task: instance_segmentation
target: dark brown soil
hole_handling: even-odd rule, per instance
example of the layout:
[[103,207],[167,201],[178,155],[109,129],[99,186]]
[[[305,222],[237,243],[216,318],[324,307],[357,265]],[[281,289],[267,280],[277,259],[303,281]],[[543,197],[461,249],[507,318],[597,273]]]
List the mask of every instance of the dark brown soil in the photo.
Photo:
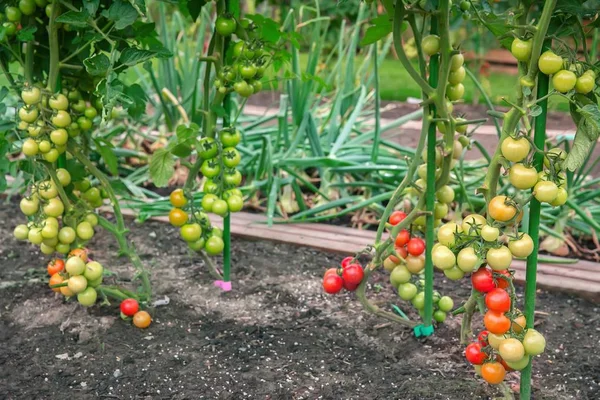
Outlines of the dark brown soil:
[[[31,246],[12,240],[12,228],[21,221],[15,205],[3,205],[0,211],[0,312],[0,336],[4,345],[0,357],[0,399],[292,399],[490,399],[502,394],[476,377],[462,356],[463,347],[457,341],[460,318],[451,318],[428,339],[415,339],[407,329],[389,324],[364,312],[352,295],[327,296],[321,293],[320,279],[324,269],[338,262],[330,255],[304,248],[267,242],[233,241],[234,291],[225,294],[216,289],[200,261],[190,258],[174,228],[152,221],[139,226],[133,225],[131,235],[146,265],[151,268],[156,299],[168,296],[171,304],[153,309],[154,322],[148,330],[140,330],[119,319],[117,306],[86,309],[53,294],[42,281],[46,258]],[[547,352],[535,360],[534,369],[535,399],[599,399],[600,365],[598,307],[574,296],[539,292],[539,330],[548,338]],[[123,277],[131,277],[130,264],[116,257],[115,241],[103,232],[90,243],[94,258]],[[395,296],[380,275],[377,279],[385,288],[373,297],[383,308],[393,301],[415,318],[413,310]],[[458,284],[441,281],[435,284],[442,293],[451,293],[457,303],[468,295],[468,282]],[[509,374],[508,383],[516,388],[518,375]]]

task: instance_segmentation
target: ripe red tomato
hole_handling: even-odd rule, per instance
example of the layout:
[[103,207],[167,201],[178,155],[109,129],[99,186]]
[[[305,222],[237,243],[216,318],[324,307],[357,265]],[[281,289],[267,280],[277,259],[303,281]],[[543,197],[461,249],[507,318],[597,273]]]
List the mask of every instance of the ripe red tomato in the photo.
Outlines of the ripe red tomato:
[[[405,246],[401,246],[403,247],[396,247],[395,250],[398,255],[404,259],[408,256],[408,252]],[[394,257],[395,256],[391,256],[389,257],[393,257],[396,259],[393,261],[397,261],[397,263],[401,262]]]
[[404,229],[400,231],[395,240],[395,246],[397,247],[401,247],[406,245],[410,240],[410,233],[405,229]]
[[473,287],[476,290],[483,293],[486,293],[496,288],[491,270],[484,267],[482,267],[478,270],[472,274],[471,279]]
[[478,336],[478,341],[481,346],[484,347],[488,345],[488,338],[489,332],[486,330],[484,330],[480,332]]
[[139,305],[138,301],[132,298],[128,298],[128,299],[123,300],[120,305],[120,311],[125,315],[131,317],[135,315],[138,311],[139,309]]
[[418,256],[422,254],[425,250],[425,243],[422,239],[417,237],[418,238],[411,238],[407,244],[407,249],[408,253],[414,256]]
[[482,346],[478,343],[471,343],[466,347],[465,354],[467,360],[472,364],[477,365],[481,365],[485,361],[487,357],[486,353],[482,351]]
[[388,222],[392,225],[396,225],[402,221],[406,218],[407,214],[402,211],[394,211],[390,216]]
[[[511,272],[508,270],[503,270],[501,271],[494,271],[494,279],[498,288],[507,289],[510,285],[509,281],[513,279]],[[502,275],[507,277],[509,280],[503,278],[497,275]]]
[[55,260],[51,260],[47,266],[47,271],[50,276],[51,276],[64,270],[65,266],[64,260],[60,259],[53,259]]
[[341,276],[331,274],[328,275],[323,278],[323,288],[326,293],[333,294],[337,293],[342,289],[344,281]]
[[330,268],[325,272],[324,277],[325,277],[331,274],[338,275],[338,269],[336,268]]
[[343,269],[342,276],[344,282],[350,285],[357,285],[361,283],[364,276],[364,272],[362,267],[358,264],[351,264]]
[[506,312],[510,310],[511,301],[510,296],[506,290],[500,288],[496,288],[487,293],[485,298],[485,302],[488,309],[494,311],[502,312]]
[[346,268],[354,259],[354,257],[350,256],[349,257],[345,257],[341,262],[341,266],[342,268]]
[[357,284],[350,284],[349,282],[345,281],[344,281],[343,285],[344,289],[345,289],[352,292],[353,291],[355,291],[359,285]]
[[510,329],[511,323],[510,319],[503,314],[505,313],[489,310],[491,311],[487,311],[484,317],[484,324],[486,329],[491,333],[499,335],[506,333]]

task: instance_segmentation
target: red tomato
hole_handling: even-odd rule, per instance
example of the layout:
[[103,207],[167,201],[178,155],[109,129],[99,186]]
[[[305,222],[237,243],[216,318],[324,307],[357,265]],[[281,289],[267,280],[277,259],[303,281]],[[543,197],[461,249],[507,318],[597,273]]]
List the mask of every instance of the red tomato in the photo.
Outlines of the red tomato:
[[482,365],[484,361],[488,358],[486,353],[482,351],[482,346],[478,343],[471,343],[466,347],[465,354],[466,358],[471,364],[478,365]]
[[476,290],[483,293],[486,293],[496,288],[491,270],[484,267],[481,267],[479,270],[472,274],[471,279],[473,287]]
[[408,253],[414,256],[418,256],[422,254],[425,250],[425,242],[420,238],[416,237],[409,240],[407,244],[407,249]]
[[495,281],[498,288],[506,289],[510,286],[509,281],[503,278],[498,276],[499,274],[503,275],[512,280],[512,276],[510,272],[508,270],[504,270],[502,271],[494,271],[496,278],[495,276]]
[[324,277],[325,277],[332,274],[337,275],[338,275],[338,268],[330,268],[325,272]]
[[410,233],[405,229],[404,229],[400,231],[395,240],[395,245],[396,247],[400,247],[404,246],[409,242],[410,238]]
[[488,309],[494,311],[502,312],[506,312],[510,310],[511,301],[510,296],[506,290],[500,288],[496,288],[487,293],[485,298],[485,302]]
[[513,370],[500,355],[496,355],[496,359],[499,363],[500,362],[507,372],[513,371]]
[[488,336],[489,332],[486,330],[484,330],[480,332],[478,336],[478,341],[481,346],[484,347],[488,345]]
[[486,329],[490,332],[499,335],[506,333],[511,327],[511,322],[509,318],[505,316],[502,312],[491,311],[487,311],[484,317],[484,324]]
[[359,285],[362,281],[364,276],[364,272],[362,267],[358,264],[351,264],[345,268],[342,273],[342,277],[345,283],[349,285]]
[[134,316],[138,311],[139,309],[139,305],[138,301],[132,298],[128,298],[128,299],[123,300],[120,305],[120,309],[123,314],[130,317]]
[[51,261],[50,261],[48,265],[47,266],[47,271],[50,276],[52,276],[55,274],[63,271],[65,267],[65,262],[61,259],[55,259]]
[[388,222],[392,225],[396,225],[402,221],[406,218],[407,214],[402,211],[394,211],[390,216]]
[[323,288],[326,293],[333,294],[337,293],[342,289],[344,281],[339,275],[330,274],[324,277],[323,282]]
[[348,256],[350,257],[345,257],[341,262],[341,266],[342,268],[346,268],[354,259],[354,257]]
[[353,291],[355,291],[359,285],[357,284],[351,284],[348,282],[344,280],[343,285],[344,289],[345,289],[352,292]]

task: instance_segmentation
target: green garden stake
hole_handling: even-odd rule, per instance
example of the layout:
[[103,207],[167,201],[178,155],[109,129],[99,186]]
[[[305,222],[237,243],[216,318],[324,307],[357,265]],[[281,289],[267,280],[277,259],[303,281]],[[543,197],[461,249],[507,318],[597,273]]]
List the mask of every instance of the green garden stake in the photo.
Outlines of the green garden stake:
[[[435,173],[436,167],[435,163],[436,129],[436,124],[432,123],[429,127],[427,141],[427,176],[426,199],[426,209],[428,213],[426,220],[426,242],[425,265],[425,298],[423,322],[423,326],[419,331],[420,335],[427,336],[433,333],[432,321],[433,311],[433,278],[434,272],[432,258],[432,249],[435,241],[434,232],[434,209],[435,187]],[[439,55],[431,56],[430,63],[430,72],[429,83],[433,88],[437,87],[439,60]],[[437,17],[432,17],[431,22],[431,34],[437,34]],[[431,106],[430,117],[435,116],[435,107]],[[414,333],[418,338],[417,329]]]
[[[541,206],[539,201],[534,198],[530,201],[529,216],[529,226],[528,233],[532,238],[534,245],[533,251],[527,259],[526,271],[525,304],[524,314],[526,318],[526,327],[529,329],[534,327],[534,317],[536,294],[536,285],[539,243],[540,210]],[[545,99],[539,103],[542,111],[535,119],[534,124],[534,145],[540,149],[544,149],[545,145],[545,137],[548,101]],[[529,400],[531,397],[531,379],[533,356],[527,367],[521,372],[520,398],[524,400]],[[549,76],[541,73],[538,76],[537,98],[541,98],[547,95],[549,87]],[[538,171],[543,170],[543,154],[535,152],[533,164]],[[543,49],[545,50],[550,48],[550,41],[545,41]]]

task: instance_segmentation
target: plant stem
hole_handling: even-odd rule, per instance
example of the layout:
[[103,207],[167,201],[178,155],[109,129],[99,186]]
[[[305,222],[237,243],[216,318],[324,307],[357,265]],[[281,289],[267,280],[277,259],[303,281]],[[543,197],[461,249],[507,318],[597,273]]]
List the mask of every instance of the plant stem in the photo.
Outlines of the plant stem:
[[[528,329],[534,327],[535,309],[537,268],[539,247],[539,232],[541,203],[536,199],[532,198],[530,203],[529,218],[529,227],[528,232],[533,242],[534,246],[533,253],[527,258],[526,273],[525,302],[525,309],[526,325]],[[534,139],[534,144],[539,148],[543,148],[545,144],[545,138],[547,111],[548,103],[546,99],[539,103],[542,111],[535,119],[534,124],[535,128]],[[533,358],[532,357],[529,364],[522,372],[520,390],[521,399],[527,400],[531,398],[531,371]],[[538,74],[537,97],[543,97],[548,93],[549,85],[549,77],[544,74]],[[543,154],[535,151],[534,156],[533,164],[538,172],[543,170]],[[550,48],[550,43],[546,42],[545,47]]]
[[52,93],[56,92],[60,67],[59,53],[58,32],[58,27],[55,20],[60,14],[60,7],[58,2],[54,2],[52,9],[52,13],[49,19],[48,31],[49,43],[49,49],[50,55],[47,88]]
[[470,296],[463,306],[465,310],[462,317],[460,334],[460,338],[461,344],[465,345],[469,343],[471,338],[472,333],[471,326],[472,317],[477,308],[478,297],[482,296],[473,288]]

